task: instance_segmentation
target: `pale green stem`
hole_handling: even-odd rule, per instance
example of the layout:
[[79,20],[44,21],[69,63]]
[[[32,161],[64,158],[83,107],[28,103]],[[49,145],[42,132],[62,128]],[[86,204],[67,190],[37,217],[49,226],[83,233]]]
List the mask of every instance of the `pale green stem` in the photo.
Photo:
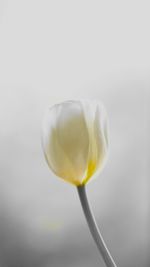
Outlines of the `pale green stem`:
[[107,267],[117,267],[110,253],[107,248],[105,243],[99,230],[97,225],[91,208],[88,201],[86,193],[85,187],[84,185],[82,186],[78,186],[77,188],[79,196],[84,213],[91,233],[99,251]]

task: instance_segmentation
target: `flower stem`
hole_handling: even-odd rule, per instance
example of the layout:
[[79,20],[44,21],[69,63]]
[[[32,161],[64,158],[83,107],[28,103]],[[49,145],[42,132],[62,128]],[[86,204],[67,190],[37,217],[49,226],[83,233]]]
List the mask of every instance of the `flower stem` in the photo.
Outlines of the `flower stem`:
[[85,216],[91,233],[99,251],[107,267],[117,267],[110,253],[107,248],[105,243],[99,230],[97,225],[91,208],[88,201],[86,193],[85,186],[84,185],[82,186],[78,186],[77,188],[79,196],[83,210]]

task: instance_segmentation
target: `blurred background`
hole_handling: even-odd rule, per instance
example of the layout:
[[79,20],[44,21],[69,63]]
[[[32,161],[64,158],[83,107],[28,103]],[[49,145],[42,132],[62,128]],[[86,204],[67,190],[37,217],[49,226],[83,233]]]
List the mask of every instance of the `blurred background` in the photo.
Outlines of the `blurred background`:
[[86,1],[82,0],[70,1],[27,0],[23,1],[0,0],[0,267],[105,267],[103,262],[89,232],[79,201],[76,188],[62,181],[51,173],[45,161],[41,147],[41,126],[44,112],[47,107],[61,101],[80,98],[99,99],[104,103],[108,113],[110,125],[110,155],[105,168],[98,178],[88,185],[87,192],[102,234],[116,262],[118,267],[150,267],[148,228],[149,211],[148,186],[148,175],[150,171],[148,167],[149,152],[148,127],[150,76],[150,38],[149,29],[150,21],[149,10],[150,6],[149,1],[142,0]]

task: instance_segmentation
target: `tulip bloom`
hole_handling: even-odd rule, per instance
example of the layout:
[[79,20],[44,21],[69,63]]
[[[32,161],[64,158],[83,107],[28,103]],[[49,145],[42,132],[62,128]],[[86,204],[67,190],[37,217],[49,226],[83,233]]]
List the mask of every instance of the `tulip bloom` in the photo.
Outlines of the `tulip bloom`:
[[62,103],[55,105],[49,109],[45,117],[43,129],[43,147],[45,156],[50,169],[58,176],[74,185],[79,186],[86,184],[89,180],[97,171],[101,169],[105,161],[108,149],[107,117],[104,107],[99,102],[93,101],[67,101]]
[[106,246],[97,226],[94,216],[92,212],[86,195],[85,186],[92,176],[99,170],[101,170],[104,164],[108,150],[108,141],[107,118],[104,108],[98,101],[68,101],[52,106],[48,111],[45,117],[43,128],[42,143],[45,156],[48,164],[50,168],[55,174],[71,184],[76,185],[83,210],[91,233],[107,267],[117,267]]

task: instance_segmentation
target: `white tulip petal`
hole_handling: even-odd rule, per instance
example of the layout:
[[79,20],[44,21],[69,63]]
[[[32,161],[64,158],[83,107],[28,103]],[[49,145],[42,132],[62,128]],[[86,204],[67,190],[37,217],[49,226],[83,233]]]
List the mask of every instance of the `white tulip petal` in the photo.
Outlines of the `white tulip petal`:
[[108,152],[108,125],[106,113],[104,108],[102,104],[98,104],[97,106],[94,123],[95,137],[96,142],[97,146],[97,168],[101,168],[103,165],[105,161],[107,152]]
[[49,109],[45,117],[45,119],[43,129],[43,147],[45,156],[49,166],[57,176],[62,176],[63,178],[65,174],[65,169],[67,166],[68,172],[68,177],[65,177],[67,179],[72,173],[72,167],[68,159],[60,145],[57,136],[57,130],[56,125],[58,114],[58,107],[56,104],[55,106]]
[[45,135],[44,140],[46,139],[49,141],[44,145],[44,149],[48,163],[49,165],[56,174],[66,180],[75,184],[81,184],[82,179],[85,173],[86,169],[88,150],[89,141],[88,134],[84,117],[80,102],[69,101],[62,104],[54,106],[55,107],[51,108],[48,116],[48,122],[45,123],[50,126],[45,131]]
[[97,101],[93,100],[95,101],[86,101],[82,102],[85,117],[87,125],[89,136],[89,149],[88,154],[87,169],[85,177],[83,179],[83,183],[87,183],[87,182],[95,172],[103,166],[104,160],[106,157],[107,151],[106,147],[108,143],[108,138],[106,124],[107,126],[107,121],[106,114],[105,110],[102,104]]

